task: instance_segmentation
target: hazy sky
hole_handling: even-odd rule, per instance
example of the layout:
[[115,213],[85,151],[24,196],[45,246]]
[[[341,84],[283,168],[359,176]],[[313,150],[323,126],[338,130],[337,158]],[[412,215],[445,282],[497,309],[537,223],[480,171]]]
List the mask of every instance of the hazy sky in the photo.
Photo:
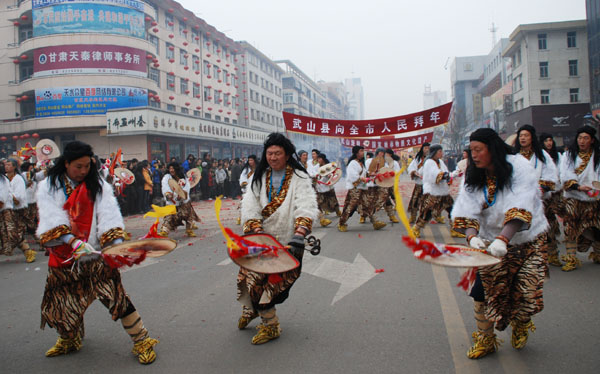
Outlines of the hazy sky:
[[489,30],[493,21],[498,28],[497,38],[506,37],[520,24],[582,19],[586,18],[584,0],[391,0],[345,0],[224,0],[214,1],[178,0],[182,5],[236,41],[246,40],[272,59],[289,59],[314,80],[342,81],[346,78],[361,77],[365,95],[365,115],[367,119],[393,116],[422,110],[424,85],[429,84],[433,90],[445,90],[450,101],[450,82],[449,67],[454,56],[486,55],[492,48],[492,36]]

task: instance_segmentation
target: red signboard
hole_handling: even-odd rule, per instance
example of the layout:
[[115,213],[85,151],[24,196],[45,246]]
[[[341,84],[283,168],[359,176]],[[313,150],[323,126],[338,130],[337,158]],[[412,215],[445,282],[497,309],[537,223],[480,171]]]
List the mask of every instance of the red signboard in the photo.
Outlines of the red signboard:
[[34,77],[64,74],[118,74],[142,76],[147,76],[146,54],[143,50],[129,47],[110,45],[80,44],[76,45],[68,45],[47,47],[34,50]]
[[319,118],[303,116],[287,112],[283,112],[284,123],[287,131],[300,133],[311,135],[335,137],[354,138],[363,137],[361,138],[388,136],[416,131],[443,125],[448,122],[452,106],[452,102],[423,111],[401,116],[380,119],[357,121],[340,120]]
[[342,145],[346,147],[361,146],[368,150],[374,150],[378,148],[389,148],[396,150],[419,146],[426,142],[431,143],[433,138],[433,131],[427,133],[399,138],[389,137],[370,139],[357,138],[345,139],[340,140]]

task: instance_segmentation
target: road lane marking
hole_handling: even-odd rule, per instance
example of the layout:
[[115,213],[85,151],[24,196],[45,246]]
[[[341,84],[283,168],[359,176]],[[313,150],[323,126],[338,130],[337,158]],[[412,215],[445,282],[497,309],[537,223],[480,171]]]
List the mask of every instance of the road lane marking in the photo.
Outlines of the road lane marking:
[[[445,268],[440,266],[431,265],[432,270],[447,333],[448,339],[456,373],[461,373],[476,374],[481,372],[479,366],[475,361],[468,358],[466,353],[471,344],[468,334],[449,280]],[[427,234],[426,239],[434,238],[430,225],[427,225],[424,230]]]

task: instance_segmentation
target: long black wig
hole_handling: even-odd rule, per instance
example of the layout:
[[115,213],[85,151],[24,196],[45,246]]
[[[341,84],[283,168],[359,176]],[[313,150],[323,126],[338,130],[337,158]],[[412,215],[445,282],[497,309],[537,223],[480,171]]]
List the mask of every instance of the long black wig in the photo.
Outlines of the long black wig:
[[530,125],[526,124],[521,126],[517,132],[517,136],[515,140],[515,144],[514,147],[515,153],[519,153],[521,149],[521,146],[519,141],[519,137],[522,131],[528,131],[531,136],[531,148],[534,152],[537,158],[543,163],[547,162],[543,153],[543,149],[537,137],[535,128]]
[[596,134],[596,130],[590,126],[584,125],[578,129],[575,138],[572,143],[568,146],[565,157],[567,155],[574,166],[579,152],[579,146],[577,140],[578,136],[583,133],[586,133],[591,136],[592,140],[592,149],[594,152],[593,162],[594,170],[598,168],[600,160],[600,145],[595,135]]
[[93,160],[94,153],[92,147],[88,144],[78,141],[74,141],[67,144],[66,145],[61,156],[57,158],[52,168],[48,172],[48,178],[51,189],[62,189],[64,186],[63,176],[66,176],[66,163],[70,163],[82,157],[90,157],[90,169],[83,182],[85,183],[90,195],[90,199],[95,202],[97,194],[102,192],[102,184],[100,175]]
[[[541,133],[539,137],[539,140],[540,144],[544,150],[548,153],[556,164],[558,163],[559,159],[559,154],[556,146],[556,142],[554,141],[553,136],[549,133]],[[552,139],[552,147],[549,149],[545,147],[544,143],[547,138],[548,140],[548,138]]]
[[[512,184],[512,176],[513,168],[511,164],[506,160],[506,156],[510,154],[514,154],[513,149],[502,140],[494,130],[487,128],[480,128],[472,133],[470,137],[470,141],[478,141],[483,143],[487,146],[488,150],[491,154],[491,158],[494,168],[494,174],[496,178],[497,190],[501,190],[506,187],[510,188]],[[476,167],[472,157],[472,153],[469,151],[469,159],[467,169],[465,175],[465,188],[471,191],[483,189],[486,184],[487,175],[486,174],[486,169]]]
[[298,160],[298,156],[296,154],[296,149],[292,142],[281,133],[275,132],[270,134],[269,134],[265,141],[261,158],[257,165],[255,172],[253,175],[251,187],[253,191],[255,185],[260,189],[262,185],[262,175],[266,172],[269,167],[266,155],[267,149],[272,146],[279,146],[283,148],[286,155],[288,157],[287,164],[293,168],[295,172],[299,170],[308,175],[308,173]]

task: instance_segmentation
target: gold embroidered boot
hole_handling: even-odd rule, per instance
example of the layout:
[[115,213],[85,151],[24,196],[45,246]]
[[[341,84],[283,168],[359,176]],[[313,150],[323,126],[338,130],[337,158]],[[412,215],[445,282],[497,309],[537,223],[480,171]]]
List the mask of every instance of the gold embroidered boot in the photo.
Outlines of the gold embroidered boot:
[[325,218],[321,218],[320,221],[320,223],[322,227],[326,227],[332,223],[333,222],[329,219]]
[[410,225],[411,224],[415,223],[416,219],[416,216],[411,214],[409,221]]
[[35,261],[36,257],[36,253],[34,250],[30,249],[29,249],[24,252],[24,253],[26,260],[27,263],[31,263]]
[[186,231],[186,235],[189,237],[197,237],[197,236],[192,229],[187,229]]
[[567,272],[572,271],[577,269],[577,267],[581,266],[581,261],[577,258],[575,254],[569,254],[561,256],[561,260],[564,261],[564,265],[562,266],[561,270]]
[[281,331],[279,323],[271,325],[267,325],[261,324],[256,327],[259,331],[252,339],[252,344],[257,345],[263,344],[269,341],[280,337]]
[[384,222],[380,221],[375,221],[374,220],[373,225],[374,230],[379,230],[383,228],[388,225]]
[[146,337],[146,338],[142,340],[135,343],[132,349],[132,353],[137,356],[138,360],[141,364],[150,364],[154,362],[156,358],[156,353],[153,348],[159,341],[150,337]]
[[238,329],[243,329],[248,326],[249,323],[258,316],[258,313],[250,309],[244,305],[243,308],[242,314],[239,319],[238,322]]
[[495,353],[499,346],[502,341],[496,338],[496,334],[487,335],[481,331],[476,331],[472,333],[474,345],[467,351],[467,357],[471,359],[476,359],[481,358],[491,353]]
[[437,223],[441,224],[445,224],[446,222],[445,218],[444,217],[440,215],[441,216],[436,217],[435,220]]
[[393,214],[391,214],[390,213],[389,218],[392,223],[398,223],[400,222],[398,218]]
[[548,258],[548,264],[553,266],[562,267],[563,265],[560,261],[558,255],[558,253],[549,253]]
[[528,340],[529,330],[532,332],[535,332],[536,328],[531,320],[525,323],[520,321],[511,321],[512,331],[511,343],[514,349],[520,349],[524,348]]
[[134,344],[132,349],[132,353],[137,356],[138,360],[141,364],[150,364],[156,360],[156,354],[153,348],[159,341],[148,336],[148,331],[144,326],[141,317],[137,311],[135,311],[120,319],[124,328],[132,340]]
[[420,238],[421,234],[420,233],[420,229],[417,225],[413,225],[411,228],[412,231],[416,238]]
[[338,224],[338,230],[341,232],[347,232],[348,228],[346,224]]
[[361,216],[360,215],[359,223],[364,224],[365,222],[365,217]]
[[82,346],[82,338],[78,335],[74,338],[70,339],[66,339],[59,336],[54,346],[49,349],[46,353],[46,357],[53,357],[70,353],[71,352],[80,350]]

